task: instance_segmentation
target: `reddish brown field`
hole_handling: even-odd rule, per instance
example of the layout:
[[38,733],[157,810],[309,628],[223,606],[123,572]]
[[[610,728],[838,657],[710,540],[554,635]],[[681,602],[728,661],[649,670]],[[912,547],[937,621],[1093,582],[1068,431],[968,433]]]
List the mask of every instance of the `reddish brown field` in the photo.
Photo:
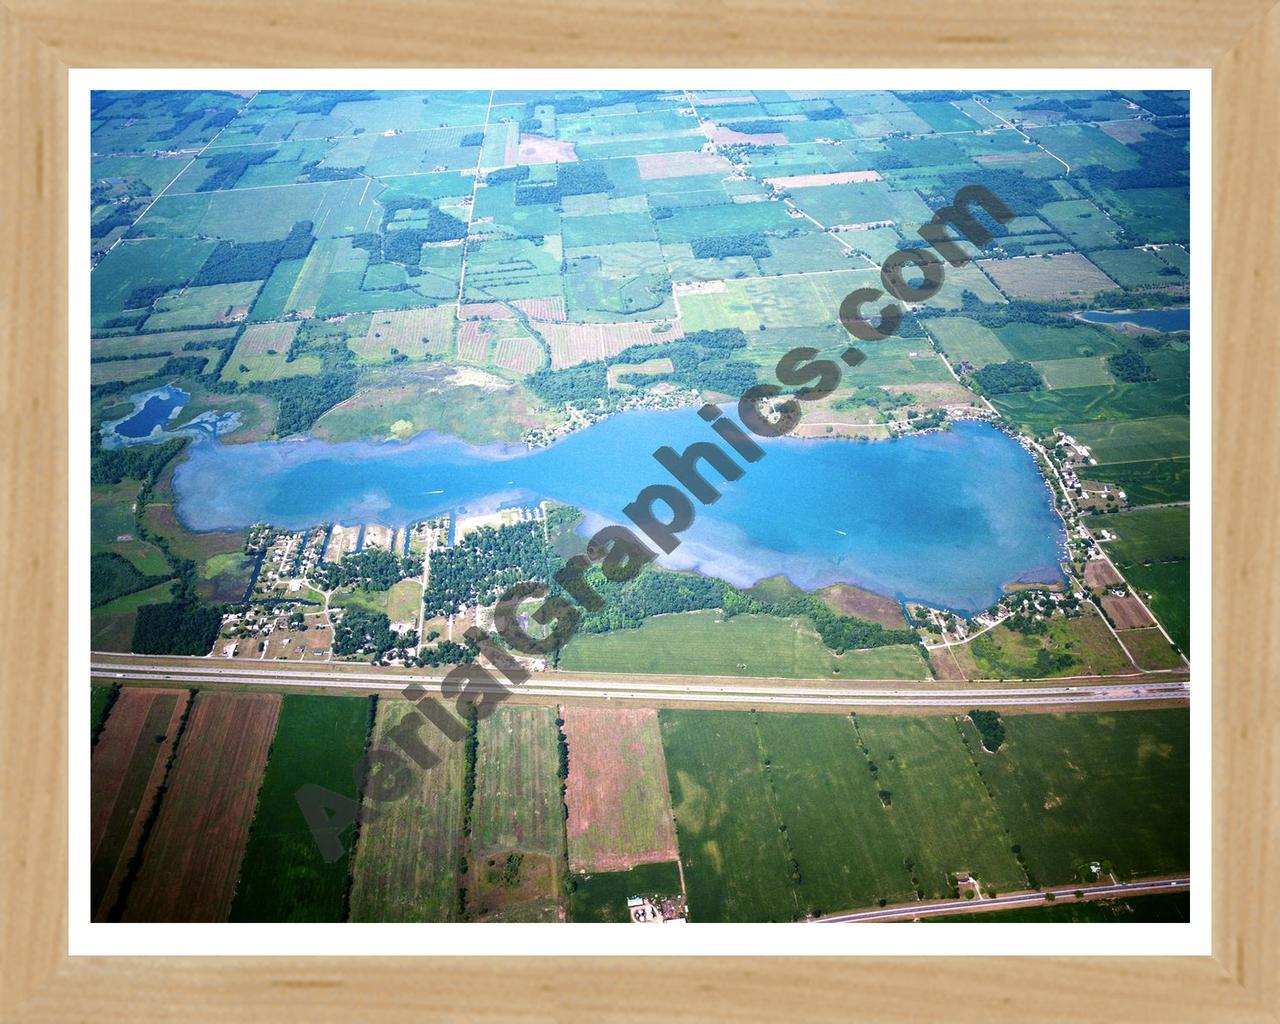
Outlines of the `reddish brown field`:
[[615,355],[627,348],[640,344],[658,344],[676,340],[684,336],[679,324],[673,324],[667,331],[655,334],[653,330],[657,322],[641,321],[626,323],[537,323],[537,328],[546,340],[551,350],[552,369],[558,369]]
[[169,758],[190,695],[186,690],[122,688],[93,751],[91,767],[91,897],[94,921],[106,921],[114,906],[167,769]]
[[821,591],[820,595],[829,606],[839,614],[853,616],[894,628],[903,629],[906,624],[900,605],[896,600],[845,584],[836,584]]
[[158,815],[146,845],[142,867],[128,897],[123,920],[162,922],[224,921],[229,912],[265,766],[277,723],[281,699],[278,695],[202,692],[196,697]]
[[656,711],[652,709],[620,709],[568,706],[561,710],[569,748],[570,768],[566,791],[569,861],[572,870],[605,871],[625,870],[639,863],[676,860],[678,853]]
[[1153,625],[1154,621],[1137,598],[1132,596],[1116,597],[1108,595],[1102,598],[1102,604],[1117,630],[1140,628]]
[[538,369],[543,359],[543,351],[536,341],[530,337],[518,337],[501,339],[495,349],[493,361],[495,365],[520,373],[530,373]]
[[457,354],[459,358],[476,363],[488,363],[489,346],[496,335],[483,321],[465,321],[459,325],[457,336]]
[[485,318],[494,319],[515,319],[515,314],[503,303],[469,303],[462,306],[461,313],[461,318],[465,320]]
[[1100,560],[1090,560],[1085,566],[1085,582],[1092,587],[1105,587],[1122,581],[1120,576],[1108,561]]
[[513,300],[512,304],[533,319],[556,322],[564,322],[567,318],[564,299],[558,296],[547,298]]

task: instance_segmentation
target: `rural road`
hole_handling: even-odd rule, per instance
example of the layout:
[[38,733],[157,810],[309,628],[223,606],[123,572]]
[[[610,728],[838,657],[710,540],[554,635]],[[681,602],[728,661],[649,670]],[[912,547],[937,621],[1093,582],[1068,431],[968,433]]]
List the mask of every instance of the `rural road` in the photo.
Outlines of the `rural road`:
[[[940,689],[932,682],[882,684],[875,688],[810,686],[799,680],[795,686],[756,685],[750,682],[665,682],[630,679],[563,679],[538,675],[517,686],[477,686],[481,693],[499,693],[509,689],[523,696],[684,703],[863,707],[904,706],[948,708],[971,706],[976,702],[999,708],[1041,705],[1082,706],[1150,701],[1179,702],[1190,699],[1188,682],[1139,680],[1121,683],[1079,683],[1012,688]],[[186,686],[217,684],[275,689],[290,687],[390,692],[416,682],[428,692],[439,692],[443,677],[392,670],[347,671],[332,664],[236,662],[210,658],[151,658],[143,656],[94,653],[90,659],[93,678]]]
[[961,899],[865,910],[819,918],[812,924],[849,923],[912,919],[925,916],[940,916],[962,912],[971,913],[1001,907],[1036,906],[1045,904],[1045,894],[1051,892],[1057,897],[1067,897],[1071,902],[1075,892],[1083,892],[1085,900],[1103,897],[1186,890],[1190,888],[1190,877],[1172,879],[1153,880],[1085,887],[1073,886],[980,899]]

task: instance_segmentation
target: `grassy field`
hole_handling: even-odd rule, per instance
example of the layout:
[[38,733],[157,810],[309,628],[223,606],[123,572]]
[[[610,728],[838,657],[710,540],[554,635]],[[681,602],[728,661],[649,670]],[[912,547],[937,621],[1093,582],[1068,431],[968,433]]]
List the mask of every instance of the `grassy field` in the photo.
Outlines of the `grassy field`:
[[934,318],[928,322],[928,330],[936,339],[951,362],[968,361],[978,368],[989,364],[1007,361],[1012,356],[993,331],[974,321],[961,317]]
[[1091,357],[1071,358],[1043,361],[1034,364],[1042,375],[1047,386],[1054,389],[1111,385],[1114,381],[1106,366],[1104,357]]
[[164,296],[156,300],[153,313],[145,321],[145,329],[163,331],[225,324],[236,317],[247,315],[262,282],[241,283],[203,286],[187,288],[179,293]]
[[1151,626],[1144,628],[1126,630],[1121,634],[1124,645],[1140,667],[1150,670],[1181,667],[1183,663],[1177,652],[1164,637],[1159,628]]
[[556,715],[553,708],[503,705],[480,723],[474,804],[472,819],[472,849],[478,854],[514,851],[560,856],[564,850],[563,813],[557,769],[558,759]]
[[[415,785],[406,797],[377,806],[383,814],[362,824],[353,870],[350,900],[350,920],[376,922],[447,921],[456,919],[458,908],[458,867],[463,848],[464,744],[451,741],[435,726],[423,718],[418,736],[439,762],[426,770],[406,757]],[[408,701],[380,700],[371,748],[401,754],[402,750],[389,734],[407,715],[421,717]]]
[[896,802],[886,809],[877,794],[880,788],[861,750],[853,721],[846,716],[767,714],[758,717],[761,740],[771,762],[769,773],[781,820],[787,825],[787,838],[801,871],[800,895],[805,913],[818,914],[873,904],[881,897],[893,902],[913,897],[912,872],[903,865],[909,849],[900,821],[903,816]]
[[916,887],[927,895],[948,895],[947,874],[970,872],[987,888],[1006,890],[1026,883],[1012,852],[1008,831],[997,808],[991,803],[956,731],[956,722],[946,717],[913,718],[858,716],[858,729],[870,765],[875,764],[878,787],[890,794],[891,810],[904,840],[904,857],[912,861]]
[[247,383],[257,381],[268,381],[315,374],[321,369],[321,360],[319,356],[304,354],[290,361],[287,357],[300,325],[299,321],[252,324],[243,333],[221,373],[221,380],[225,382]]
[[638,865],[626,871],[596,872],[576,876],[570,899],[570,917],[572,921],[582,923],[628,923],[626,900],[633,896],[675,896],[681,892],[679,868],[675,861]]
[[561,711],[570,755],[566,794],[569,865],[572,871],[619,872],[643,862],[674,860],[678,855],[656,711],[649,709],[607,709],[569,706]]
[[981,749],[977,731],[965,720],[960,726],[1005,823],[1040,885],[1089,880],[1088,863],[1108,861],[1119,881],[1187,869],[1189,865],[1189,716],[1186,710],[1156,710],[1109,714],[1027,715],[1005,716],[1006,744],[994,755]]
[[762,615],[741,615],[726,619],[716,610],[661,615],[647,620],[640,628],[601,634],[578,634],[565,649],[560,666],[566,670],[585,671],[798,678],[926,679],[926,668],[915,647],[894,646],[837,655],[826,648],[806,620]]
[[780,832],[751,712],[689,711],[660,711],[659,715],[670,788],[688,894],[691,918],[699,921],[778,921],[798,918],[803,909],[790,877],[789,856],[784,835]]
[[277,722],[281,698],[271,694],[205,693],[196,696],[155,823],[145,846],[143,864],[130,891],[124,917],[125,921],[225,921],[231,906],[260,783]]
[[[1089,447],[1101,466],[1189,457],[1190,420],[1184,415],[1156,415],[1130,420],[1108,419],[1085,423],[1073,423],[1069,420],[1060,421],[1064,430]],[[1153,403],[1151,411],[1156,412],[1160,407]],[[1114,396],[1105,396],[1104,401],[1111,402]],[[1128,385],[1127,388],[1139,388],[1143,385]],[[1096,467],[1089,472],[1104,472]],[[1189,472],[1184,466],[1180,472]]]
[[[283,697],[279,725],[259,797],[230,918],[236,921],[293,922],[342,920],[346,912],[349,852],[326,864],[297,803],[296,792],[304,785],[319,785],[351,800],[357,797],[353,771],[364,749],[369,713],[369,701],[363,698],[295,695]],[[345,844],[351,841],[349,832],[340,836]]]
[[1116,463],[1080,468],[1078,474],[1082,480],[1110,483],[1124,491],[1130,503],[1137,505],[1184,501],[1190,500],[1190,459],[1175,457],[1148,461]]
[[[1028,635],[1013,630],[1003,624],[975,639],[968,646],[978,675],[983,678],[1022,678],[1073,675],[1106,675],[1129,670],[1131,666],[1106,624],[1097,614],[1091,613],[1075,618],[1055,617],[1047,621],[1045,633]],[[1049,655],[1057,656],[1058,662],[1046,660]]]
[[1120,233],[1116,225],[1089,200],[1080,199],[1047,203],[1038,210],[1042,218],[1059,231],[1080,249],[1086,251],[1116,245]]
[[1183,652],[1190,653],[1191,620],[1190,561],[1185,559],[1169,562],[1120,566],[1132,587],[1148,597],[1147,605]]
[[1107,516],[1105,521],[1095,521],[1092,525],[1109,530],[1116,535],[1115,539],[1102,543],[1116,564],[1134,588],[1150,595],[1149,607],[1184,652],[1190,650],[1190,513],[1187,507],[1137,510]]
[[948,895],[953,889],[947,875],[969,871],[996,891],[1026,885],[1002,819],[987,793],[952,719],[740,713],[736,712],[662,711],[660,716],[691,912],[696,920],[783,920],[906,899]]
[[1117,564],[1164,562],[1184,559],[1188,556],[1190,541],[1190,516],[1188,507],[1135,510],[1090,520],[1090,527],[1104,529],[1115,535],[1115,539],[1103,542]]
[[1089,300],[1099,292],[1115,290],[1115,283],[1079,253],[1000,260],[980,260],[979,266],[1007,296],[1035,301],[1049,301],[1065,299]]
[[543,422],[537,412],[538,404],[521,388],[489,388],[462,383],[462,378],[447,380],[440,374],[405,373],[390,375],[359,392],[356,396],[326,412],[315,424],[311,432],[324,440],[338,441],[370,438],[405,440],[424,430],[448,432],[472,444],[518,441],[524,431]]
[[401,580],[386,591],[370,591],[358,588],[348,591],[337,592],[331,595],[330,603],[333,608],[356,607],[387,615],[391,622],[416,622],[422,603],[422,589],[419,583],[413,579]]
[[467,921],[544,922],[565,920],[565,872],[564,811],[558,774],[558,729],[554,708],[504,705],[479,723],[474,797],[470,822],[470,854],[461,884]]
[[1099,463],[1136,461],[1172,457],[1186,457],[1189,447],[1189,383],[1185,380],[1158,380],[1149,382],[1097,387],[1077,387],[994,396],[993,402],[1003,415],[1034,433],[1045,434],[1058,427],[1090,447]]

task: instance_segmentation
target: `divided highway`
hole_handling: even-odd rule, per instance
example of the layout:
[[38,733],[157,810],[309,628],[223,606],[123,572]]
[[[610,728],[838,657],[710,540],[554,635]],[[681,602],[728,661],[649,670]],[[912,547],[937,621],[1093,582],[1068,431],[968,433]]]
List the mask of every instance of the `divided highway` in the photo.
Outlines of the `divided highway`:
[[896,920],[909,920],[921,917],[985,911],[994,908],[1010,908],[1045,904],[1045,895],[1049,892],[1069,902],[1076,892],[1082,893],[1084,899],[1095,899],[1110,896],[1122,896],[1186,890],[1190,888],[1190,877],[1172,879],[1152,880],[1084,887],[1064,887],[1037,892],[1029,892],[971,900],[961,899],[867,910],[834,915],[818,919],[814,923],[851,923]]
[[[522,696],[561,699],[598,699],[668,703],[708,703],[846,707],[851,709],[882,707],[957,708],[980,703],[997,709],[1029,706],[1082,707],[1119,703],[1187,701],[1190,694],[1188,682],[1141,679],[1121,682],[1050,684],[1029,686],[940,689],[933,681],[883,683],[874,687],[852,685],[833,687],[826,680],[799,680],[788,686],[718,679],[712,682],[649,680],[642,677],[564,678],[544,673],[516,686],[477,686],[478,691],[497,694],[509,689]],[[223,685],[269,689],[310,688],[391,693],[416,683],[428,692],[440,692],[443,676],[414,673],[402,670],[297,663],[243,662],[211,658],[149,658],[144,656],[94,653],[90,659],[93,678],[181,686]]]

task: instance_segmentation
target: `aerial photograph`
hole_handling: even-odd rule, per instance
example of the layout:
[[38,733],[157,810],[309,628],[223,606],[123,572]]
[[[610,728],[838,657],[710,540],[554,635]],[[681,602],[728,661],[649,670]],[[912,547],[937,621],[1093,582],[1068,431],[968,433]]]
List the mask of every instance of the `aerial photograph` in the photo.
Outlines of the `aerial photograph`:
[[73,682],[91,712],[86,874],[91,922],[996,923],[1182,924],[1191,920],[1191,109],[1189,92],[1165,91],[595,90],[92,91],[89,109],[89,324],[89,433],[88,530],[89,672]]

